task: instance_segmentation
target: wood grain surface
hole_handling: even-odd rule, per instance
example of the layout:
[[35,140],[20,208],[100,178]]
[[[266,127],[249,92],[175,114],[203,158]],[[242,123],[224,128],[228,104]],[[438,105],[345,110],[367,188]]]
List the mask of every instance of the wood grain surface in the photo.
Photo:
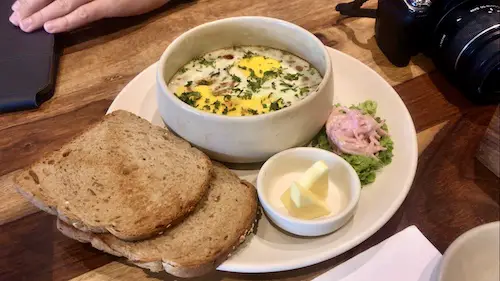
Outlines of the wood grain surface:
[[[330,0],[307,1],[303,0],[279,1],[200,0],[196,1],[175,1],[152,13],[138,17],[106,20],[57,38],[62,54],[54,97],[37,110],[0,115],[0,280],[145,280],[178,280],[166,274],[152,274],[135,267],[124,264],[121,260],[63,236],[56,230],[54,217],[39,211],[24,201],[13,189],[11,179],[16,170],[25,167],[47,152],[55,149],[104,115],[115,96],[138,73],[157,60],[163,51],[173,39],[190,28],[209,21],[232,16],[249,15],[271,16],[295,23],[311,31],[327,45],[353,56],[368,65],[394,86],[410,111],[419,135],[419,149],[421,154],[416,178],[409,195],[402,206],[386,225],[368,240],[346,253],[331,260],[303,269],[280,273],[248,275],[217,272],[200,280],[308,280],[363,251],[410,225],[416,225],[440,251],[444,251],[454,239],[467,230],[481,224],[500,219],[499,192],[500,180],[474,157],[495,111],[496,106],[478,106],[469,102],[435,70],[430,60],[420,55],[414,58],[409,66],[402,68],[392,66],[378,48],[374,39],[374,19],[342,18],[335,10],[335,4],[348,1]],[[371,0],[366,6],[376,7],[376,0]]]

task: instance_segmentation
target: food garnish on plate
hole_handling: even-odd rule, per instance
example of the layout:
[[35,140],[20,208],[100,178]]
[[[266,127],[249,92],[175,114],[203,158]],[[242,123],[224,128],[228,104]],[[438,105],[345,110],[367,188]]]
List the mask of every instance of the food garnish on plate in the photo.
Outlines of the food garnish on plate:
[[243,116],[264,114],[290,106],[306,97],[317,88],[322,80],[321,74],[310,63],[295,55],[281,50],[259,46],[237,46],[230,48],[225,48],[213,51],[193,59],[180,69],[171,79],[168,86],[180,100],[193,107],[203,111],[221,115],[234,116]]
[[377,106],[376,102],[369,100],[356,105],[346,107],[339,104],[335,105],[329,117],[325,126],[311,142],[311,146],[320,148],[335,152],[344,158],[356,171],[363,185],[374,182],[376,177],[376,172],[386,165],[390,164],[392,160],[394,143],[390,137],[388,127],[381,118],[376,116]]

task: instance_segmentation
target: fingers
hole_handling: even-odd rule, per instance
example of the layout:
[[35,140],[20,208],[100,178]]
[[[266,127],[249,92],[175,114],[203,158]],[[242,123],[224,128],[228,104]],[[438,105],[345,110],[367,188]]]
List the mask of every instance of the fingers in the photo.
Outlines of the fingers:
[[49,21],[44,24],[45,30],[50,33],[58,33],[68,31],[82,26],[91,22],[93,22],[103,18],[105,15],[106,9],[104,1],[92,1],[79,7],[72,12],[62,17],[57,18]]
[[92,0],[55,0],[47,6],[40,10],[27,17],[20,22],[20,26],[23,31],[28,32],[38,29],[43,26],[46,22],[63,16],[68,14],[76,9],[80,6],[91,1]]
[[13,3],[12,7],[13,13],[9,19],[14,25],[19,26],[20,21],[25,18],[31,15],[35,12],[39,10],[51,2],[53,1],[51,0],[19,0]]

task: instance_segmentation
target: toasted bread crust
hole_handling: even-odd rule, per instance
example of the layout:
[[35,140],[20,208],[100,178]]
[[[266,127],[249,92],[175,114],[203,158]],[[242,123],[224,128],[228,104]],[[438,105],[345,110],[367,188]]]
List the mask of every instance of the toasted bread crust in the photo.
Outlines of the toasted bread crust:
[[[191,212],[207,191],[210,183],[212,165],[210,159],[203,153],[165,129],[152,125],[147,121],[128,112],[119,110],[108,115],[56,151],[47,154],[40,160],[18,174],[15,178],[16,189],[37,207],[60,218],[67,223],[83,231],[99,233],[110,233],[123,240],[134,241],[146,239],[157,235],[179,222]],[[139,134],[150,140],[155,137],[154,143],[163,145],[168,148],[167,153],[177,148],[176,155],[165,157],[191,157],[191,166],[196,165],[203,173],[185,172],[187,178],[196,178],[194,186],[190,187],[190,193],[182,196],[166,196],[178,192],[174,190],[169,191],[168,174],[161,179],[151,180],[156,186],[148,186],[149,177],[158,177],[154,169],[161,168],[161,163],[154,159],[156,152],[152,152],[151,159],[139,159],[135,148],[148,149],[149,142],[135,147],[120,147],[121,143],[117,141],[127,130],[129,124],[132,139]],[[96,154],[109,162],[102,164],[79,151],[83,143],[91,148],[93,140],[104,145],[103,151]],[[90,186],[89,178],[98,175],[102,168],[110,167],[106,172],[111,175],[104,179],[112,184],[100,183],[101,187]],[[94,161],[83,168],[91,167],[86,175],[78,170],[78,162]],[[162,189],[158,202],[154,202],[156,194],[148,197],[146,189]],[[122,201],[107,202],[117,191],[122,193]],[[131,198],[126,191],[119,191],[121,187],[130,189],[132,194],[138,194],[140,198]],[[149,211],[152,215],[140,213],[153,204],[155,209]],[[103,138],[115,135],[115,144]],[[106,212],[116,212],[116,219],[111,218]],[[83,203],[74,198],[80,197],[92,203]],[[126,218],[119,218],[124,209],[128,212]],[[107,192],[108,198],[104,198],[98,191]],[[66,192],[65,197],[58,197],[61,190]],[[53,181],[58,185],[65,184],[64,187],[59,186],[54,190]],[[81,195],[80,190],[92,193]],[[150,173],[148,179],[144,179],[146,172]],[[177,171],[177,175],[182,175],[183,171]],[[73,161],[73,154],[77,155]],[[74,180],[67,180],[74,176]]]
[[[157,252],[158,247],[152,245],[167,245],[173,243],[180,243],[185,240],[175,240],[172,235],[199,235],[198,239],[193,238],[193,242],[207,239],[205,229],[193,229],[189,234],[185,231],[176,231],[176,227],[157,238],[138,243],[143,245],[124,243],[106,234],[95,234],[82,232],[58,220],[58,229],[65,235],[78,241],[91,243],[93,247],[117,256],[125,257],[138,266],[149,269],[155,272],[162,270],[179,277],[194,277],[203,275],[216,269],[253,231],[256,221],[258,208],[256,190],[250,183],[241,180],[220,164],[214,163],[214,171],[220,175],[225,174],[220,180],[233,182],[230,186],[238,186],[244,197],[240,201],[245,203],[243,209],[232,209],[234,213],[225,214],[229,217],[245,212],[244,217],[238,217],[235,228],[218,234],[227,236],[227,240],[209,255],[205,256],[179,257],[183,253]],[[196,210],[187,219],[195,220],[199,213],[206,211],[203,206],[207,204],[216,205],[212,200],[213,197],[207,196],[202,201]],[[216,184],[219,189],[216,193],[215,189],[212,195],[230,191],[227,184]],[[221,221],[208,221],[212,228],[221,228]],[[221,203],[227,204],[222,200],[233,200],[226,198],[221,199]],[[191,246],[189,245],[177,245],[182,248]],[[184,227],[182,222],[177,228]],[[207,218],[202,214],[200,217]],[[172,249],[168,245],[167,249]]]

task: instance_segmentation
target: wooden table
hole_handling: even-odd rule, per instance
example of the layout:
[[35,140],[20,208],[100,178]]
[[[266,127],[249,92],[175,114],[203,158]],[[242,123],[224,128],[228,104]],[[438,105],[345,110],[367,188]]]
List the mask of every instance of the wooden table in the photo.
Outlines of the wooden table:
[[[63,236],[56,230],[54,217],[39,211],[24,200],[12,190],[11,173],[28,165],[45,152],[53,150],[104,115],[109,105],[122,88],[137,74],[158,59],[163,51],[174,38],[190,28],[209,21],[232,16],[257,15],[276,17],[295,23],[311,31],[327,45],[353,56],[367,64],[393,85],[408,107],[417,128],[421,154],[416,178],[410,193],[400,209],[386,225],[372,237],[354,249],[338,257],[315,266],[290,272],[256,275],[217,273],[198,280],[308,280],[410,225],[416,225],[440,251],[444,251],[455,238],[472,227],[499,219],[499,179],[474,158],[478,145],[495,110],[495,106],[477,106],[470,103],[436,71],[429,60],[421,56],[414,58],[410,66],[403,68],[393,67],[381,53],[374,39],[374,19],[345,19],[335,12],[335,5],[341,0],[291,0],[285,5],[283,1],[200,0],[188,2],[175,2],[151,14],[139,17],[104,21],[83,30],[57,37],[63,48],[55,96],[38,110],[0,115],[0,175],[4,175],[0,182],[0,279],[9,281],[22,280],[138,280],[176,279],[164,274],[150,274],[138,268],[124,265],[120,259],[100,252]],[[377,1],[372,0],[367,5],[374,7]]]

